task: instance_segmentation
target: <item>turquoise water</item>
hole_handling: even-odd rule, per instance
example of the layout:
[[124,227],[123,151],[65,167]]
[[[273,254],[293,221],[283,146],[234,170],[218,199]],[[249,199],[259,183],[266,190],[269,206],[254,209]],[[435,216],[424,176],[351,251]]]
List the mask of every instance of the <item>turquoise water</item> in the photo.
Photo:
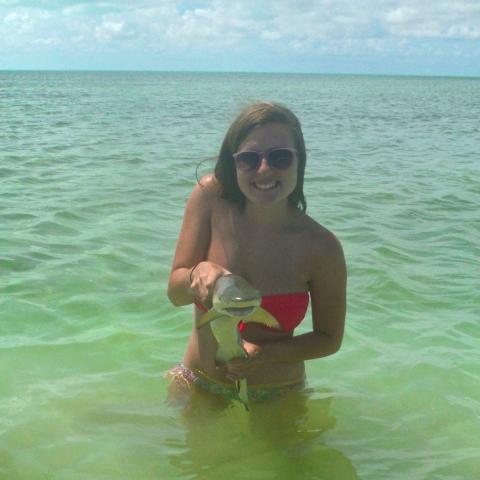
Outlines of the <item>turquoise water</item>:
[[[480,79],[256,74],[0,72],[0,479],[191,479],[258,478],[471,479],[480,478],[480,161]],[[254,407],[249,415],[238,404],[216,410],[200,402],[189,416],[165,404],[167,383],[162,374],[181,359],[191,327],[191,307],[173,308],[164,294],[185,200],[194,183],[196,163],[207,158],[199,173],[208,172],[229,123],[241,107],[255,99],[280,100],[292,108],[302,120],[308,151],[306,190],[309,214],[341,237],[349,268],[349,295],[346,333],[342,350],[332,357],[308,362],[309,396]],[[308,316],[298,333],[309,329]]]

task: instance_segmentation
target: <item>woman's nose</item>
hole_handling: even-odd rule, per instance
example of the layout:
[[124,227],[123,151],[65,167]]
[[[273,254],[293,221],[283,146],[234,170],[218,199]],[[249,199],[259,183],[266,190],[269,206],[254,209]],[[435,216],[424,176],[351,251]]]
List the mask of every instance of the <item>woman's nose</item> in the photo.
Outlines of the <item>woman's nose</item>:
[[261,157],[259,167],[258,165],[257,172],[262,172],[270,169],[270,165],[269,165],[266,157],[265,155]]

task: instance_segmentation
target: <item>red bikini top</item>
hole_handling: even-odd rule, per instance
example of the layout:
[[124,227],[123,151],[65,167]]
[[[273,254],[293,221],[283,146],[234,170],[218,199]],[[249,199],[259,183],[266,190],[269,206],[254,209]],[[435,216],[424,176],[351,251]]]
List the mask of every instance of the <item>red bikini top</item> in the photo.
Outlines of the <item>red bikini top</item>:
[[[301,322],[305,316],[309,302],[309,296],[308,292],[296,292],[292,293],[268,295],[262,297],[261,306],[264,309],[277,319],[284,332],[292,332]],[[201,310],[205,312],[209,310],[201,303],[195,301],[195,305]],[[240,321],[238,330],[243,331],[247,325]],[[269,330],[275,331],[275,329],[263,326]]]

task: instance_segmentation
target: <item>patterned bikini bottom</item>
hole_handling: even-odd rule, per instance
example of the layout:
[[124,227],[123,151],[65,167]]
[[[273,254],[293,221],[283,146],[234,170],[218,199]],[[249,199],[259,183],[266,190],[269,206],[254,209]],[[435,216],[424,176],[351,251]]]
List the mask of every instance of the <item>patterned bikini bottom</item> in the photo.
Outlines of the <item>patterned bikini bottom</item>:
[[[237,400],[239,399],[236,387],[232,384],[221,382],[212,378],[200,370],[196,369],[191,369],[182,364],[178,364],[166,373],[165,377],[179,384],[182,384],[190,389],[193,386],[198,387],[202,390],[222,397],[231,400]],[[268,400],[275,398],[293,390],[301,390],[305,385],[305,380],[291,382],[286,382],[282,384],[266,385],[257,385],[249,386],[248,391],[248,396],[249,400],[254,402]]]

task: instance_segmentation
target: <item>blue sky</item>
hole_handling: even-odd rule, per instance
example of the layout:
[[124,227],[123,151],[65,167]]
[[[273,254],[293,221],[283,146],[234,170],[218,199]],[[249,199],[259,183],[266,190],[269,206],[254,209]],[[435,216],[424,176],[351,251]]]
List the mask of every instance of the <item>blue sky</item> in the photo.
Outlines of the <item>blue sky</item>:
[[435,75],[480,75],[480,0],[209,0],[203,1],[157,0],[78,1],[74,0],[0,0],[0,69],[174,70],[404,74]]

